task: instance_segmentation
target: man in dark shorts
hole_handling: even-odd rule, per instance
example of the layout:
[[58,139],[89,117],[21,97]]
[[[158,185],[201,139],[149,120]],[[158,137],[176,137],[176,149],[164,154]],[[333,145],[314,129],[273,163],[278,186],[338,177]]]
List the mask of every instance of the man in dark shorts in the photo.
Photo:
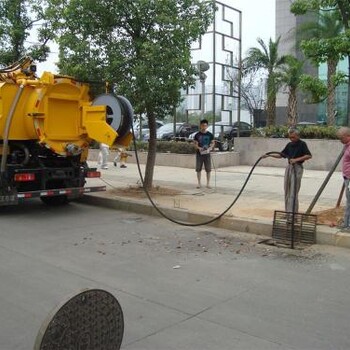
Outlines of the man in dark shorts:
[[284,158],[288,159],[288,164],[286,168],[284,181],[285,201],[285,212],[298,212],[299,205],[298,200],[298,194],[300,189],[303,172],[303,162],[312,158],[311,152],[310,152],[306,143],[300,139],[299,131],[295,129],[290,129],[288,132],[288,136],[290,141],[285,147],[280,154],[264,155],[263,154],[263,158],[269,157],[278,158]]
[[197,150],[196,155],[196,167],[197,177],[198,183],[197,188],[201,188],[201,174],[203,163],[205,168],[207,179],[207,188],[211,188],[210,185],[211,161],[211,157],[210,152],[214,147],[215,143],[213,134],[207,131],[208,125],[208,121],[204,118],[200,123],[200,131],[195,134],[194,139],[194,143]]

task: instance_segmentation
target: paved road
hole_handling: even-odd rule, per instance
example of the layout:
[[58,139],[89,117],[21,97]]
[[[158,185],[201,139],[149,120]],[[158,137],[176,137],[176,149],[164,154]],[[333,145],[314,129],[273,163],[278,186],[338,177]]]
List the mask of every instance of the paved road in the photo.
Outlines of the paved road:
[[316,349],[350,349],[350,311],[350,251],[332,247],[318,246],[301,251],[294,251],[257,244],[261,237],[230,232],[209,227],[189,228],[173,225],[163,219],[98,208],[75,203],[63,208],[48,208],[38,202],[0,210],[0,350],[25,350],[32,349],[37,331],[49,311],[68,296],[88,287],[105,289],[113,293],[121,303],[125,317],[125,335],[122,348],[129,350],[148,350]]

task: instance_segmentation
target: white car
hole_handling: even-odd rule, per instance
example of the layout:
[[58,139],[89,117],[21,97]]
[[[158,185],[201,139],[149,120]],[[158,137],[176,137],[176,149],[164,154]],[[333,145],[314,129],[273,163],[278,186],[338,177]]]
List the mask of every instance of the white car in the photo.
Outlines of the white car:
[[[140,135],[140,124],[139,122],[135,123],[133,127],[134,131],[134,135],[135,139],[138,139],[145,140],[147,135],[149,134],[149,128],[148,121],[144,121],[141,126],[142,127],[141,132],[141,138]],[[162,126],[165,124],[162,121],[158,120],[156,120],[157,128],[158,129]]]

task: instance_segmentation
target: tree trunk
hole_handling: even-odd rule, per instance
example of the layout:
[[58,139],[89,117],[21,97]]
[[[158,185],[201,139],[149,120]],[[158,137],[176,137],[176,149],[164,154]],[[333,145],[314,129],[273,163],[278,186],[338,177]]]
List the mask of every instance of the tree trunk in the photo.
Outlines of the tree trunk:
[[296,89],[290,89],[288,97],[287,117],[287,122],[288,126],[294,127],[296,124],[298,119],[297,104],[297,98]]
[[277,89],[275,77],[273,71],[270,71],[269,74],[267,81],[267,126],[274,126],[276,121],[276,96],[277,92],[276,89]]
[[153,180],[154,168],[156,157],[156,121],[155,116],[153,112],[147,112],[148,121],[149,125],[149,146],[147,159],[145,171],[144,183],[144,187],[148,190],[152,188],[153,184]]
[[271,126],[275,125],[276,119],[276,95],[272,96],[268,96],[267,107],[267,126]]
[[[345,0],[341,1],[337,1],[337,4],[339,8],[341,16],[345,31],[346,31],[350,29],[349,23],[350,19],[349,2],[348,0]],[[348,60],[348,81],[347,85],[348,89],[347,94],[347,117],[346,124],[344,125],[350,126],[350,55],[347,56]]]
[[327,84],[328,88],[327,107],[327,124],[331,126],[335,126],[335,119],[336,113],[335,115],[336,95],[336,89],[335,85],[332,80],[332,78],[336,73],[336,69],[338,61],[331,59],[327,61]]

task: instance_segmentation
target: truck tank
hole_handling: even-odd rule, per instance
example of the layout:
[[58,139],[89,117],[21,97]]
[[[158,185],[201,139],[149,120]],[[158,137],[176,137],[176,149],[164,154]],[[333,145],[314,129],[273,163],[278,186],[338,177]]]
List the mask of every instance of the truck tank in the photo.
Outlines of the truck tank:
[[85,188],[86,178],[99,176],[99,172],[89,168],[86,161],[89,147],[93,141],[104,143],[110,146],[114,144],[127,146],[132,138],[130,131],[133,115],[132,107],[126,98],[109,94],[102,94],[93,100],[90,95],[90,88],[88,84],[71,77],[44,72],[39,79],[36,75],[36,67],[30,58],[25,58],[11,66],[0,69],[0,155],[1,159],[0,176],[0,205],[16,204],[26,198],[40,197],[46,204],[59,204],[88,192],[103,190],[105,187]]

